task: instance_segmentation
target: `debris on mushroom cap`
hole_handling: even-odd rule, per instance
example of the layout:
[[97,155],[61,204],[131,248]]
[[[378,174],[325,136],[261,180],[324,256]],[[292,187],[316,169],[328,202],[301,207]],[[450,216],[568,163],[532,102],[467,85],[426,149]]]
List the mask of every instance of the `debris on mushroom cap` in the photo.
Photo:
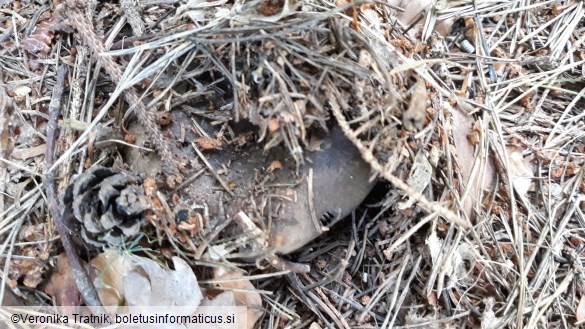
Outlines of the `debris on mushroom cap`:
[[78,233],[86,244],[93,247],[116,246],[121,245],[139,233],[142,221],[142,215],[150,206],[144,193],[140,187],[138,179],[127,173],[116,171],[112,169],[99,166],[95,166],[89,170],[75,177],[66,188],[62,197],[65,210],[63,216],[65,222],[73,232]]

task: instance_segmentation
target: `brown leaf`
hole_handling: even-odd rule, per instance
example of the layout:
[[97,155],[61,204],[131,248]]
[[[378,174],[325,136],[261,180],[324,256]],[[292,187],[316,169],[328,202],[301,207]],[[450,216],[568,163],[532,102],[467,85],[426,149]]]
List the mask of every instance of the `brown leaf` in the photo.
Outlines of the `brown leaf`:
[[325,139],[312,136],[309,141],[309,144],[306,149],[311,152],[320,151],[321,151],[321,146],[325,141]]
[[409,106],[407,110],[403,114],[402,122],[405,129],[409,131],[413,131],[420,130],[423,126],[425,122],[426,112],[426,102],[428,98],[428,92],[425,86],[424,81],[420,81],[415,84],[414,90],[411,96]]
[[267,172],[271,173],[272,172],[276,170],[282,169],[283,165],[282,164],[279,160],[274,160],[271,164],[267,169]]
[[[460,169],[464,189],[469,189],[469,192],[463,202],[463,207],[465,212],[470,219],[474,216],[473,207],[479,203],[483,198],[483,191],[491,187],[495,174],[495,168],[490,159],[478,159],[475,154],[474,147],[467,138],[470,132],[474,131],[481,134],[481,127],[474,128],[474,119],[458,107],[452,108],[449,106],[453,116],[452,131],[455,148],[456,161]],[[485,168],[477,172],[481,173],[472,176],[474,166],[476,161],[482,161],[480,168]]]
[[79,292],[70,268],[67,257],[65,253],[61,253],[58,258],[54,271],[44,289],[46,293],[54,298],[56,306],[80,306],[82,302],[81,296]]
[[262,299],[259,293],[255,291],[255,288],[249,280],[245,279],[243,270],[234,270],[222,268],[214,268],[214,280],[226,280],[226,282],[215,284],[223,289],[235,289],[232,291],[237,306],[247,306],[247,325],[249,329],[254,328],[256,323],[262,314],[261,308],[262,306]]
[[97,271],[97,275],[93,280],[100,299],[103,305],[106,306],[118,305],[123,299],[123,277],[127,274],[127,269],[119,254],[113,250],[106,250],[105,252],[98,255],[93,259],[91,261],[91,266]]
[[278,119],[276,118],[270,118],[268,122],[268,129],[270,133],[274,132],[280,128],[280,123]]
[[37,55],[40,57],[46,57],[52,48],[50,46],[54,37],[54,33],[52,30],[53,22],[50,20],[45,20],[39,22],[36,27],[35,31],[29,36],[24,39],[21,44],[21,47],[32,54]]

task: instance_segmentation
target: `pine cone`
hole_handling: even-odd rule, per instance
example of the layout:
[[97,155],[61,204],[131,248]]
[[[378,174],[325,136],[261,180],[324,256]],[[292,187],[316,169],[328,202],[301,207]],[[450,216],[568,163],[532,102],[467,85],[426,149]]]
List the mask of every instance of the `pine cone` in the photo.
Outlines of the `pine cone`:
[[64,222],[76,233],[80,235],[84,242],[93,247],[119,246],[139,233],[143,218],[143,212],[151,208],[137,178],[123,172],[117,172],[112,169],[94,165],[90,170],[75,177],[65,190],[62,201],[65,208],[63,216]]

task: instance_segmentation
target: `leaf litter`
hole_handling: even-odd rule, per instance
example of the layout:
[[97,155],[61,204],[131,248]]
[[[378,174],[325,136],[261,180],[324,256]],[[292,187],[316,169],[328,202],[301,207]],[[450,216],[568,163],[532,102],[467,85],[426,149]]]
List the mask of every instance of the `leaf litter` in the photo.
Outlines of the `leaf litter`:
[[[156,250],[158,262],[136,260],[135,267],[152,270],[152,274],[171,279],[170,263],[182,268],[188,277],[210,276],[211,280],[194,281],[192,288],[212,289],[213,276],[204,270],[221,268],[242,278],[237,289],[261,294],[248,293],[238,301],[261,311],[258,327],[459,327],[572,327],[583,321],[582,271],[585,182],[583,132],[584,5],[582,1],[440,1],[429,6],[423,15],[411,14],[403,3],[297,1],[212,2],[190,1],[176,9],[163,2],[103,3],[84,7],[100,36],[85,35],[74,23],[55,24],[60,4],[13,1],[1,15],[0,141],[2,182],[0,220],[3,292],[7,289],[31,301],[42,277],[52,273],[58,283],[60,274],[51,265],[58,255],[57,233],[42,190],[44,152],[56,150],[59,188],[64,188],[74,173],[83,173],[96,163],[124,169],[125,145],[144,157],[170,156],[163,144],[170,132],[149,116],[149,112],[189,113],[171,135],[201,138],[202,157],[176,153],[178,172],[151,163],[147,176],[161,186],[149,196],[157,202],[152,213],[146,214],[144,232],[150,237],[139,242]],[[329,130],[335,120],[383,185],[383,191],[353,212],[348,219],[285,258],[271,258],[269,251],[244,247],[266,245],[266,236],[226,235],[233,218],[201,202],[192,203],[183,183],[201,178],[214,194],[219,180],[225,193],[254,180],[224,180],[231,167],[202,166],[199,160],[257,143],[264,149],[284,148],[293,160],[269,174],[298,169],[311,160],[309,149],[320,149],[321,138],[311,135],[315,129]],[[70,66],[57,146],[43,150],[52,88],[58,83],[55,58]],[[115,101],[125,91],[136,94],[128,98],[147,137],[134,146],[125,103]],[[242,208],[260,233],[267,230],[255,209],[271,211],[268,195],[250,208]],[[231,122],[244,119],[257,127],[257,134],[243,135]],[[311,265],[310,273],[294,272],[287,262]],[[215,245],[224,250],[219,258],[202,258]],[[98,69],[103,65],[114,74],[115,84]],[[222,302],[238,302],[235,291],[222,297]],[[289,193],[278,197],[294,199],[294,183],[289,182]],[[184,213],[189,225],[172,226]],[[95,134],[101,127],[114,128],[112,134]],[[104,49],[97,51],[94,40],[103,40]],[[398,208],[405,199],[413,206]],[[280,263],[281,270],[263,263]]]

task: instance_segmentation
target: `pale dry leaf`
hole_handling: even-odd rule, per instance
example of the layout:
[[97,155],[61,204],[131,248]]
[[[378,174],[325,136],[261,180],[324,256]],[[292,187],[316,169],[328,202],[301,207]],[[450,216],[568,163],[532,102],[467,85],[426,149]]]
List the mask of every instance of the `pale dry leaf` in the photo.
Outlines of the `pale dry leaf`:
[[431,257],[432,263],[435,267],[439,259],[440,253],[441,251],[442,241],[437,235],[436,231],[433,231],[425,241],[425,243],[428,247]]
[[191,314],[195,311],[203,297],[194,273],[187,263],[178,257],[173,257],[174,270],[162,268],[158,263],[150,259],[133,255],[122,254],[114,250],[107,250],[92,260],[92,266],[101,274],[93,281],[104,306],[113,306],[118,305],[123,301],[129,306],[181,306],[181,313]]
[[438,301],[436,292],[432,291],[427,295],[427,303],[432,306],[435,307],[439,306],[438,305]]
[[183,4],[177,9],[176,17],[179,18],[186,14],[195,24],[205,21],[207,15],[215,13],[216,17],[219,11],[223,11],[225,15],[231,11],[223,6],[227,1],[225,0],[212,1],[200,0],[190,0]]
[[428,9],[432,5],[433,1],[431,0],[388,0],[388,5],[399,7],[405,10],[403,11],[397,12],[397,16],[401,23],[407,26],[414,22],[422,12]]
[[[217,313],[218,309],[228,309],[236,313],[238,318],[237,327],[240,328],[253,328],[253,324],[248,326],[247,308],[243,307],[237,303],[234,291],[225,291],[210,299],[207,298],[203,300],[197,311],[197,313],[203,316],[212,316]],[[229,329],[235,326],[233,325],[229,326],[218,324],[215,325],[211,324],[206,325],[206,329]],[[208,291],[213,295],[214,291]]]
[[[474,125],[474,119],[458,107],[454,108],[447,103],[443,103],[444,109],[452,114],[452,124],[449,125],[449,129],[452,130],[454,145],[455,160],[459,168],[464,187],[467,191],[467,195],[462,199],[464,211],[471,220],[474,215],[473,208],[480,203],[483,198],[483,191],[491,188],[495,174],[495,169],[491,159],[480,158],[476,156],[473,144],[472,146],[467,137]],[[478,174],[473,174],[475,165],[480,166],[474,171]]]
[[123,279],[126,275],[130,267],[130,263],[124,262],[124,257],[119,253],[116,250],[108,249],[91,260],[91,265],[97,273],[93,280],[95,286],[101,301],[104,306],[115,306],[120,304],[124,299],[124,292]]
[[40,145],[39,145],[23,149],[14,149],[11,154],[11,157],[17,160],[26,160],[44,154],[46,149],[46,144],[42,144]]
[[414,87],[414,90],[411,96],[409,106],[407,110],[403,113],[402,122],[405,129],[409,131],[413,131],[420,130],[423,126],[425,122],[426,112],[426,104],[428,96],[428,92],[425,86],[424,81],[418,81]]
[[309,329],[322,329],[322,327],[316,322],[312,322],[310,326],[309,325]]
[[130,306],[179,306],[193,308],[189,315],[197,309],[203,297],[195,275],[190,267],[185,261],[178,257],[172,257],[175,270],[164,269],[159,264],[152,260],[142,257],[132,256],[130,259],[134,266],[128,273],[124,280],[124,290],[126,302]]
[[583,294],[581,298],[577,307],[576,312],[575,310],[576,318],[577,322],[580,322],[585,321],[585,294]]
[[[432,167],[425,154],[423,151],[419,151],[416,156],[407,183],[413,190],[417,192],[422,193],[431,182],[432,171]],[[398,203],[397,208],[403,210],[409,208],[415,203],[415,199],[411,197],[407,201]]]
[[[423,17],[419,19],[419,15],[428,13],[432,8],[434,1],[432,0],[387,0],[386,3],[391,6],[397,6],[405,10],[401,12],[397,11],[396,14],[398,19],[404,26],[408,26],[414,23],[418,20],[417,27],[409,29],[408,34],[415,39],[425,22],[425,18]],[[452,17],[444,20],[437,20],[434,25],[434,30],[442,36],[447,36],[451,32],[454,21]],[[437,10],[441,6],[438,1],[434,6]]]
[[442,256],[441,252],[442,248],[443,240],[438,237],[436,231],[433,231],[425,241],[432,259],[433,266],[438,266],[444,269],[444,272],[449,278],[447,286],[452,287],[456,286],[461,279],[466,276],[467,272],[465,268],[464,260],[475,259],[474,254],[470,255],[468,248],[472,248],[465,244],[458,247],[456,251],[450,254],[448,258],[440,257]]
[[214,280],[220,281],[221,280],[229,280],[229,281],[217,283],[217,286],[223,289],[233,289],[234,298],[237,306],[247,306],[247,327],[250,329],[254,328],[255,324],[262,314],[261,308],[262,306],[262,298],[250,281],[244,278],[244,272],[238,269],[234,270],[223,268],[214,268]]
[[453,324],[448,322],[443,322],[439,321],[437,314],[429,314],[424,317],[418,314],[415,310],[411,310],[405,317],[405,323],[407,326],[410,325],[413,327],[418,327],[428,329],[454,329],[457,327]]
[[495,134],[491,134],[490,136],[492,144],[498,153],[500,159],[504,160],[504,149],[507,154],[509,162],[508,165],[508,170],[513,188],[521,197],[525,197],[532,183],[533,173],[531,162],[532,158],[528,157],[524,158],[522,154],[522,149],[515,146],[507,146],[504,148]]
[[501,319],[497,317],[492,309],[494,305],[494,299],[490,297],[484,300],[485,307],[484,311],[482,315],[481,324],[481,329],[497,329],[501,327]]
[[510,162],[510,169],[509,167],[512,183],[515,190],[521,195],[526,195],[530,187],[532,180],[533,175],[533,171],[531,167],[531,157],[523,157],[521,148],[513,146],[506,147]]
[[31,88],[25,85],[19,85],[14,88],[13,91],[17,96],[25,96],[29,95],[32,90]]

